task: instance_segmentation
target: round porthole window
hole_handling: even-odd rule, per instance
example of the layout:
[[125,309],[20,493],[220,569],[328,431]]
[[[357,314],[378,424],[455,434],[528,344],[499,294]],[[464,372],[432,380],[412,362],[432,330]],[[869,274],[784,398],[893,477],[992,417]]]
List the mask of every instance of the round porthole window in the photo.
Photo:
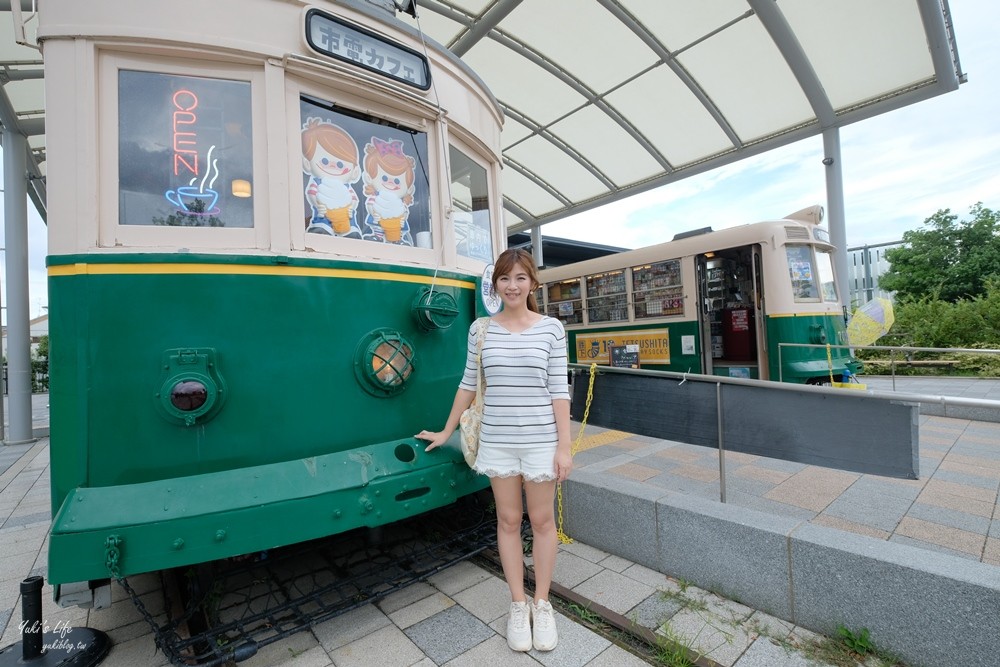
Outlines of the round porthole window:
[[395,395],[403,390],[414,369],[414,346],[398,332],[390,329],[380,329],[369,333],[360,342],[356,351],[354,364],[356,376],[363,389],[376,396],[383,397]]

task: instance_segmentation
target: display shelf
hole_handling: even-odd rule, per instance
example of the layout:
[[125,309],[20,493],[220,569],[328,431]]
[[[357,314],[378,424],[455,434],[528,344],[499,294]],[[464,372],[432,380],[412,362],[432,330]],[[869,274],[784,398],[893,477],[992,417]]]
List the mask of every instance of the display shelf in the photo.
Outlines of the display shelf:
[[590,323],[602,322],[626,321],[629,319],[627,298],[625,294],[619,294],[611,296],[588,298],[587,302],[588,306],[588,319]]
[[662,317],[678,315],[682,315],[684,311],[683,288],[681,286],[650,289],[640,292],[633,293],[635,319]]

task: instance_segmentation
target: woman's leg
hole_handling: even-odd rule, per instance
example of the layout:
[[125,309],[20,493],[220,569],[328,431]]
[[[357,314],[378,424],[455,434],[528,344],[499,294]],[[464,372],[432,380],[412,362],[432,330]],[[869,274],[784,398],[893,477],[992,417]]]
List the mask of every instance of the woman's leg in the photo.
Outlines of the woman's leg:
[[524,485],[528,512],[533,534],[533,566],[535,577],[535,599],[547,601],[554,570],[558,545],[554,513],[555,480],[545,482],[528,482]]
[[520,476],[497,478],[490,479],[496,505],[498,549],[504,574],[510,589],[512,602],[526,600],[524,588],[524,558],[521,534],[521,526],[523,513],[522,496],[522,480]]

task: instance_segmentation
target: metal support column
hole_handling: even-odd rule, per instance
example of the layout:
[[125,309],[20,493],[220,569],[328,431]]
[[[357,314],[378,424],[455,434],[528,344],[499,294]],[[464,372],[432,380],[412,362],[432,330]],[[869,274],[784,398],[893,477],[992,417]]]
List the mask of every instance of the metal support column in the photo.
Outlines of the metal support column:
[[8,401],[9,428],[5,444],[21,444],[33,441],[32,422],[32,399],[28,281],[27,186],[28,174],[26,164],[27,138],[22,134],[5,126],[2,136],[4,176],[4,205],[6,249],[7,325]]
[[823,163],[826,167],[827,217],[832,244],[839,250],[834,256],[837,289],[843,306],[850,311],[851,305],[848,284],[847,246],[842,166],[839,127],[830,127],[823,131],[824,156]]
[[536,267],[544,267],[544,259],[542,245],[542,237],[540,227],[537,226],[531,229],[531,244],[533,257]]

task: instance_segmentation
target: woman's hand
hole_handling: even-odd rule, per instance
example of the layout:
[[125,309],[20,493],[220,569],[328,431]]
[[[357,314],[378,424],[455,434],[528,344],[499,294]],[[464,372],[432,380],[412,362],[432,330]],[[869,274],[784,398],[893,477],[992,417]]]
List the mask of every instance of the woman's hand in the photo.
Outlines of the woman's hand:
[[425,451],[430,451],[444,444],[450,436],[450,434],[447,435],[443,432],[434,432],[423,430],[414,436],[415,438],[428,441]]
[[557,449],[554,461],[554,470],[556,474],[556,482],[564,482],[569,476],[573,468],[572,454],[569,449],[560,448]]

